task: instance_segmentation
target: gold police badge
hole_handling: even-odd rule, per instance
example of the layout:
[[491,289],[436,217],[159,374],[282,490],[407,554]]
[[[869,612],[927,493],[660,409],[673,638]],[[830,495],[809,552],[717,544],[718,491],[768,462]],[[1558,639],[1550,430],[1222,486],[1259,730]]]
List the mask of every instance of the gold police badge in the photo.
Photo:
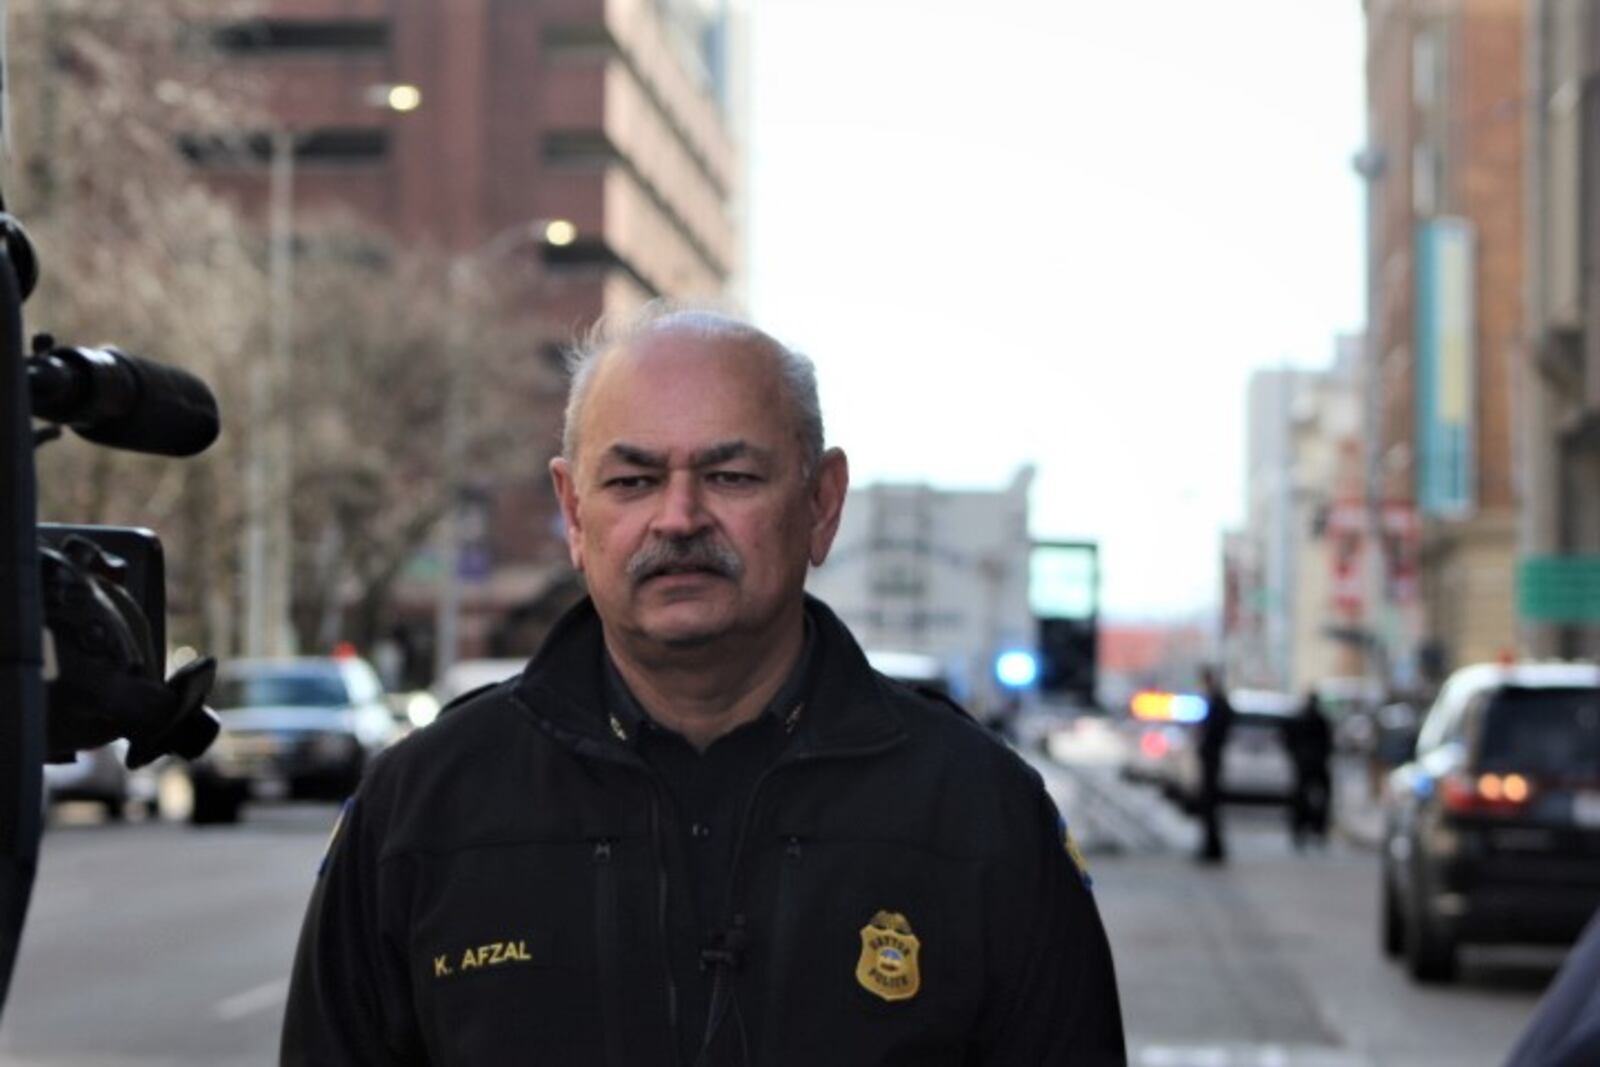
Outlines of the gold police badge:
[[904,915],[880,910],[860,932],[862,947],[856,970],[857,982],[869,992],[889,1002],[905,1000],[915,996],[921,986],[918,960],[919,942]]

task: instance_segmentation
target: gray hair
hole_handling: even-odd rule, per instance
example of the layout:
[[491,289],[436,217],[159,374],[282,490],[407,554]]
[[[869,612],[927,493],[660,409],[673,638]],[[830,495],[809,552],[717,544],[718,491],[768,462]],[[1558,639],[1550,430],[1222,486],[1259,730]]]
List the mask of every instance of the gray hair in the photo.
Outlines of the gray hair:
[[665,300],[653,300],[629,316],[604,316],[566,352],[565,362],[570,377],[562,437],[562,454],[570,464],[575,462],[578,444],[578,426],[596,372],[606,355],[649,338],[669,334],[685,334],[699,338],[736,341],[757,352],[770,356],[775,362],[797,424],[802,452],[802,473],[808,477],[820,463],[824,450],[824,432],[814,364],[807,356],[790,349],[765,332],[736,316],[709,307],[681,305]]

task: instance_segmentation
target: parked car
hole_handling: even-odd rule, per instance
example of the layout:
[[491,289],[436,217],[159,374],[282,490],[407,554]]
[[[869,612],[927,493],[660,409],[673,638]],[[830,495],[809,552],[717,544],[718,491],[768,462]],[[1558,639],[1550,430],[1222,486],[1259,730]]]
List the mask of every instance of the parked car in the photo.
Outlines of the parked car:
[[1481,664],[1458,670],[1449,677],[1423,721],[1413,759],[1389,775],[1385,799],[1381,877],[1381,943],[1386,954],[1402,957],[1413,978],[1427,982],[1448,980],[1456,973],[1459,946],[1468,943],[1571,943],[1600,904],[1600,666],[1563,663],[1526,663],[1510,665]]
[[77,753],[72,763],[46,764],[44,770],[45,796],[48,805],[66,802],[88,802],[100,805],[108,819],[119,820],[123,818],[130,804],[148,804],[152,798],[148,789],[141,789],[139,780],[127,770],[124,761],[128,745],[126,741],[118,740],[107,745]]
[[206,754],[189,765],[188,776],[193,789],[191,819],[195,823],[235,822],[243,804],[249,800],[340,799],[354,790],[369,759],[404,731],[388,705],[379,678],[368,662],[355,656],[230,661],[221,665],[210,702],[222,719],[223,731]]

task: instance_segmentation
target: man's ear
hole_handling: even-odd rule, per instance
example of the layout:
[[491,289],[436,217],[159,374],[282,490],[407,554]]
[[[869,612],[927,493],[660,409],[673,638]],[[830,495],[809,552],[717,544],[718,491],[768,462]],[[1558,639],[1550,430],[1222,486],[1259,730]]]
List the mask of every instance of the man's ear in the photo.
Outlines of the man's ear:
[[574,568],[580,572],[584,570],[581,529],[574,469],[564,457],[557,456],[550,461],[549,468],[555,492],[560,505],[564,523],[564,532],[569,550],[569,557]]
[[809,488],[811,515],[810,546],[810,561],[813,566],[819,566],[825,561],[838,530],[849,483],[848,461],[844,452],[836,447],[826,451],[820,460]]

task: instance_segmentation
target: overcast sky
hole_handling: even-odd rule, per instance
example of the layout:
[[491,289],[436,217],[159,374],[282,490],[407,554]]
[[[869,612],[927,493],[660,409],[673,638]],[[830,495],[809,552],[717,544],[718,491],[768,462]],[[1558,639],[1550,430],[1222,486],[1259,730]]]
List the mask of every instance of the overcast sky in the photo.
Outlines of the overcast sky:
[[850,453],[854,483],[909,479],[944,486],[1003,486],[1025,462],[1037,465],[1031,517],[1036,537],[1095,537],[1103,546],[1105,608],[1120,617],[1185,615],[1217,601],[1219,532],[1242,514],[1245,386],[1252,368],[1328,363],[1336,334],[1359,329],[1363,316],[1363,205],[1349,159],[1363,139],[1361,3],[1350,0],[752,0],[748,297],[757,322],[817,360],[829,438]]

